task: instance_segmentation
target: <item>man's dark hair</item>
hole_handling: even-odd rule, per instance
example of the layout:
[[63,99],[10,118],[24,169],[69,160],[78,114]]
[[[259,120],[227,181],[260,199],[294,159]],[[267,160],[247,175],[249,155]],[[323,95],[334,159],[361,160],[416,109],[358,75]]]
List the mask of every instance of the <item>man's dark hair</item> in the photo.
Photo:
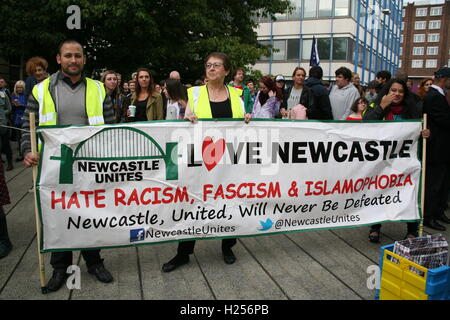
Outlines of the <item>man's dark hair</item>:
[[309,77],[311,77],[315,78],[319,80],[321,80],[323,76],[323,69],[319,66],[314,66],[310,68],[309,73]]
[[69,43],[74,43],[80,45],[81,49],[82,47],[82,52],[84,56],[84,49],[80,42],[76,41],[78,40],[71,39],[67,39],[60,43],[59,47],[58,48],[58,54],[61,55],[61,49],[64,44]]
[[386,70],[381,70],[383,71],[379,71],[376,75],[376,79],[377,78],[385,79],[386,81],[386,82],[390,80],[392,76],[390,72]]
[[340,75],[342,75],[346,80],[350,81],[352,77],[352,73],[351,70],[345,67],[341,67],[335,71],[335,73],[336,77]]

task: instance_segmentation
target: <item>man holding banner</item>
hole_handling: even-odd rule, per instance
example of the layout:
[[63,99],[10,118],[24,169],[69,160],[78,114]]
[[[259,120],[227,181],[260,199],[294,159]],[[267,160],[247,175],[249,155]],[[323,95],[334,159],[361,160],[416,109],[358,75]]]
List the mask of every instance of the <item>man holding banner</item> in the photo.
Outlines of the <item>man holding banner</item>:
[[[30,127],[30,113],[37,113],[39,126],[60,125],[101,125],[107,123],[114,123],[114,112],[111,100],[105,91],[104,84],[86,77],[83,72],[86,59],[81,44],[74,40],[65,40],[59,47],[59,51],[56,57],[58,63],[62,69],[34,87],[29,99],[23,120],[23,128],[28,131]],[[56,291],[60,289],[68,275],[65,270],[72,264],[72,251],[65,251],[61,252],[53,252],[51,258],[51,264],[54,270],[52,276],[47,285],[48,291]],[[103,260],[100,256],[100,250],[81,250],[82,255],[86,262],[89,273],[95,275],[98,280],[105,283],[113,281],[113,277],[103,264]],[[24,155],[24,164],[28,167],[39,164],[39,153],[36,155],[31,152],[31,138],[29,132],[23,134],[21,145],[21,150]]]

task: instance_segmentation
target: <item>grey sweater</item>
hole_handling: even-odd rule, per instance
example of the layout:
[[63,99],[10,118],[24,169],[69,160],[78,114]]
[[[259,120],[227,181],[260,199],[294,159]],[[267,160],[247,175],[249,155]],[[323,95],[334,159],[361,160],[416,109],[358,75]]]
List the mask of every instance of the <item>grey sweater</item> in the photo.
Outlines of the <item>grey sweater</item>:
[[[53,99],[56,103],[56,111],[58,115],[57,120],[58,125],[88,125],[88,118],[85,107],[86,81],[84,75],[79,85],[72,89],[63,79],[64,75],[59,71],[51,75],[49,90]],[[30,130],[29,113],[34,112],[36,115],[36,127],[39,123],[39,105],[34,96],[30,94],[25,112],[23,118],[23,124],[22,128],[26,130]],[[113,105],[110,96],[106,95],[103,105],[103,116],[106,124],[110,124],[115,122]],[[24,132],[21,141],[21,152],[24,155],[31,151],[31,137],[29,132]]]
[[331,105],[334,120],[345,120],[352,113],[351,108],[352,104],[360,97],[360,95],[357,89],[353,84],[354,83],[350,83],[346,86],[340,89],[336,84],[332,88],[329,97]]

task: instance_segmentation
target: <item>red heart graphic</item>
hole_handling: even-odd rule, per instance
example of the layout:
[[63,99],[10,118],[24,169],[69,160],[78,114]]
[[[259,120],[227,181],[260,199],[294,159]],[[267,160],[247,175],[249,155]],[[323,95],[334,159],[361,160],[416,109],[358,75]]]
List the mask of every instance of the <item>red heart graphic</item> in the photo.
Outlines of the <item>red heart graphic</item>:
[[202,157],[206,167],[208,171],[211,171],[220,161],[224,154],[225,150],[225,139],[220,139],[214,143],[211,137],[205,137],[202,146]]

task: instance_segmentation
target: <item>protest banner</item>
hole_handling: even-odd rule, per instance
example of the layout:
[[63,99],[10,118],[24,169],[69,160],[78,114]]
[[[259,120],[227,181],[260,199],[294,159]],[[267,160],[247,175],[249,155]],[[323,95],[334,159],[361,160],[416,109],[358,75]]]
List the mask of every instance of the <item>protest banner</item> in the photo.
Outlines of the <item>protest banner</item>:
[[265,120],[253,121],[249,124],[233,120],[191,122],[175,120],[96,126],[43,127],[38,129],[42,144],[37,184],[38,209],[42,224],[42,251],[46,252],[92,248],[106,248],[157,243],[190,239],[239,237],[299,231],[361,226],[387,221],[416,221],[420,219],[419,201],[420,173],[420,162],[418,158],[418,140],[420,136],[421,121],[376,121],[372,122]]

